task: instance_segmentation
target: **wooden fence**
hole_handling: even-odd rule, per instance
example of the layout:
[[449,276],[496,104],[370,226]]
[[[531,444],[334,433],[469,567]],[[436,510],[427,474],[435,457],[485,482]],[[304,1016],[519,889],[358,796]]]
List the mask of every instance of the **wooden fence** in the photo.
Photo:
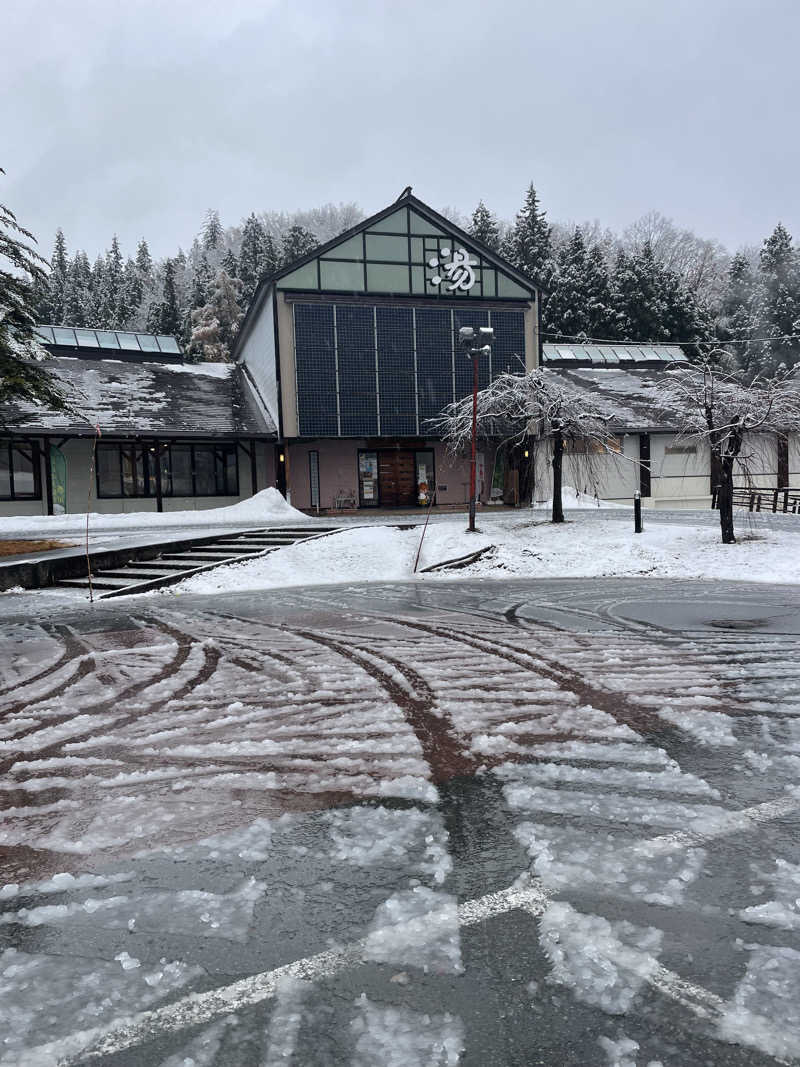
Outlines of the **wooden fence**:
[[[796,514],[800,513],[800,490],[787,488],[771,488],[746,487],[733,489],[733,505],[746,508],[751,512],[769,511]],[[712,509],[717,509],[720,487],[715,487],[712,493]]]

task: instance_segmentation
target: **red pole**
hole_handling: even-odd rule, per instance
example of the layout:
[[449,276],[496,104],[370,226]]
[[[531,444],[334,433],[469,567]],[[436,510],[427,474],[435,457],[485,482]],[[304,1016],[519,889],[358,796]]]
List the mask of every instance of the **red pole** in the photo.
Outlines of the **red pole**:
[[473,368],[473,399],[470,481],[469,523],[468,532],[475,532],[476,500],[476,451],[477,417],[478,369],[478,352],[472,352]]

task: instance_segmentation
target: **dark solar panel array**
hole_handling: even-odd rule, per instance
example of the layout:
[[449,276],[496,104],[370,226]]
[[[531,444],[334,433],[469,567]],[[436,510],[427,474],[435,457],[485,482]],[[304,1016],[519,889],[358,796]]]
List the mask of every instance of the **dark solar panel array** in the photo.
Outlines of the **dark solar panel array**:
[[346,436],[366,434],[373,436],[378,433],[375,349],[374,316],[372,307],[343,305],[336,308],[336,329],[338,346],[339,388],[341,419],[341,435]]
[[416,314],[417,373],[418,381],[420,423],[438,414],[445,405],[453,401],[453,337],[450,309],[418,308]]
[[[460,326],[492,326],[495,330],[492,364],[492,375],[520,367],[515,352],[524,360],[524,316],[522,311],[488,311],[484,309],[425,307],[373,307],[358,305],[299,304],[294,304],[299,431],[302,436],[398,436],[424,433],[425,423],[453,401],[472,392],[472,362],[457,343]],[[489,360],[481,357],[479,364],[479,388],[489,385]],[[336,387],[336,357],[338,353],[339,417],[337,418]],[[414,376],[416,341],[416,383]]]
[[333,307],[329,305],[297,305],[294,311],[297,385],[299,402],[300,434],[310,436],[336,436],[338,432],[336,393],[336,363],[334,340],[334,316]]
[[517,311],[493,311],[491,318],[495,336],[492,355],[492,378],[506,372],[519,373],[523,371],[525,366],[524,316]]
[[413,313],[411,308],[405,307],[389,308],[380,306],[376,310],[377,341],[381,419],[381,433],[385,435],[413,435],[417,432],[413,340]]

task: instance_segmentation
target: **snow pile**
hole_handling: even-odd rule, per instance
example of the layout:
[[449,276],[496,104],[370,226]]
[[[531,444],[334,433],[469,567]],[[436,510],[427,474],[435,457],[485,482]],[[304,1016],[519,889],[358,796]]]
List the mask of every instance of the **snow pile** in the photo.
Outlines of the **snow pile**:
[[365,946],[364,957],[369,960],[413,966],[439,974],[462,972],[457,902],[454,897],[422,886],[417,886],[410,890],[396,892],[378,907]]
[[663,932],[652,927],[640,927],[623,920],[611,922],[599,916],[582,914],[566,903],[553,903],[544,911],[540,923],[542,945],[552,965],[551,979],[572,989],[578,999],[612,1014],[625,1013],[644,984],[659,968],[655,953],[660,951]]
[[[582,493],[570,486],[562,486],[562,505],[564,510],[580,510],[604,508],[626,508],[632,506],[603,500],[596,496],[586,493]],[[535,501],[532,506],[536,510],[552,510],[553,498],[551,497],[543,501]]]
[[460,1061],[464,1043],[464,1028],[460,1019],[449,1014],[436,1015],[417,1013],[405,1008],[388,1007],[374,1003],[363,994],[356,1002],[357,1013],[350,1026],[356,1039],[355,1053],[351,1063],[354,1067],[375,1067],[378,1063],[384,1067],[455,1067]]
[[770,877],[775,893],[775,899],[762,904],[749,907],[740,911],[739,916],[745,922],[762,924],[789,930],[800,929],[800,865],[791,863],[781,858],[775,858],[776,870]]
[[757,1048],[784,1061],[792,1061],[800,1055],[800,952],[791,948],[753,945],[745,975],[738,985],[732,1001],[719,1025],[720,1036],[725,1040]]
[[[293,508],[276,488],[269,487],[249,498],[225,507],[198,510],[151,512],[138,511],[121,514],[89,513],[90,536],[94,529],[119,531],[181,526],[210,526],[258,522],[271,525],[291,524],[312,525],[318,521]],[[59,516],[14,516],[0,518],[0,536],[39,533],[86,533],[86,513],[73,513]]]
[[240,590],[349,582],[397,580],[410,577],[419,538],[417,531],[402,531],[388,527],[359,527],[333,535],[294,544],[248,563],[234,564],[192,577],[170,589],[169,596],[178,593],[217,593]]

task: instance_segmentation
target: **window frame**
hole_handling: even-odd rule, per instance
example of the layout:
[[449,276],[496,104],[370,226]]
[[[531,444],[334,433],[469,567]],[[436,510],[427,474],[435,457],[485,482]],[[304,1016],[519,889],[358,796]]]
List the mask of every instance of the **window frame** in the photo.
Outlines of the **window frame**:
[[[114,500],[157,499],[157,466],[161,464],[161,499],[240,497],[240,480],[238,446],[236,441],[179,441],[159,442],[157,448],[147,441],[125,441],[101,442],[97,445],[98,449],[115,452],[117,459],[116,466],[119,482],[119,492],[109,493],[101,483],[99,462],[95,464],[95,478],[97,498]],[[190,456],[192,488],[190,493],[173,491],[171,450],[173,446],[190,448]],[[196,449],[212,451],[215,488],[213,492],[198,492]],[[126,492],[123,474],[123,452],[129,452],[133,458],[133,476],[134,492]],[[225,458],[233,456],[233,463],[229,464]],[[140,483],[144,491],[137,491]]]
[[[9,494],[0,494],[0,501],[31,500],[42,500],[41,455],[41,449],[38,441],[33,439],[22,439],[8,438],[3,440],[2,445],[6,452],[8,462],[9,482]],[[31,493],[17,491],[15,486],[14,459],[15,452],[20,451],[21,447],[26,447],[30,449],[30,459],[33,476],[33,489]]]

